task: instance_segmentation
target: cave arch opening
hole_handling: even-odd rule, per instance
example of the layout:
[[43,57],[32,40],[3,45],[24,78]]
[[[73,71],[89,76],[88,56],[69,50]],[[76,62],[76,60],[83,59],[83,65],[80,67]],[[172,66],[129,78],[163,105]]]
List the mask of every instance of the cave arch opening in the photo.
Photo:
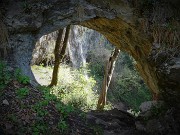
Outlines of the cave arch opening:
[[[88,62],[88,69],[91,72],[88,72],[88,76],[93,76],[97,84],[94,89],[98,90],[98,94],[101,89],[104,75],[105,65],[110,56],[111,52],[114,47],[103,35],[91,29],[84,27],[80,25],[71,25],[71,29],[70,36],[68,43],[68,47],[66,50],[66,59],[61,63],[63,63],[60,67],[60,76],[64,76],[64,78],[60,77],[60,81],[72,73],[67,71],[64,66],[67,65],[76,69],[84,68],[85,69]],[[137,72],[132,62],[136,61],[126,53],[122,52],[118,60],[117,65],[114,72],[108,93],[108,98],[112,103],[124,101],[131,107],[135,105],[137,111],[139,106],[143,101],[151,100],[151,95],[147,87],[142,79]],[[47,66],[48,64],[52,66],[54,62],[54,52],[55,42],[57,39],[58,30],[54,32],[50,33],[41,37],[36,44],[35,49],[33,53],[32,65],[43,65]],[[36,66],[31,66],[36,79],[41,85],[45,85],[49,84],[52,76],[52,68],[51,70],[44,68]],[[66,75],[61,72],[67,72],[67,75]],[[66,66],[67,69],[71,69],[70,68]]]

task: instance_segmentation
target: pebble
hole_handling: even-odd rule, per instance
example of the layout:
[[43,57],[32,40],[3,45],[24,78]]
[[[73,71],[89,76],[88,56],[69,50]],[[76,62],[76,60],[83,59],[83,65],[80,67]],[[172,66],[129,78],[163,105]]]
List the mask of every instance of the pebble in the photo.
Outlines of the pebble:
[[5,99],[4,101],[3,99],[3,104],[5,105],[9,105],[9,102]]

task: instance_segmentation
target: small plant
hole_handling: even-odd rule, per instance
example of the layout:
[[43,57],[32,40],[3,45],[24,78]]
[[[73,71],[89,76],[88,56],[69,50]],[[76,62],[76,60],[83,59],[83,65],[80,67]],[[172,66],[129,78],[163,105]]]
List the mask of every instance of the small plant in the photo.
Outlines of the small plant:
[[30,78],[27,76],[22,74],[20,69],[16,69],[14,75],[18,82],[24,84],[28,84],[30,82]]
[[70,105],[65,105],[62,103],[58,102],[58,104],[57,102],[55,106],[58,111],[62,114],[64,118],[68,118],[67,117],[70,113],[74,111],[74,108]]
[[54,101],[58,98],[56,96],[50,93],[50,91],[44,91],[44,95],[43,96],[46,101],[53,101],[54,99]]
[[36,135],[45,134],[48,132],[48,128],[47,125],[41,122],[39,122],[35,123],[32,127],[32,135]]
[[21,99],[26,97],[29,93],[29,89],[27,88],[21,88],[17,90],[16,91],[17,96]]
[[57,126],[61,133],[67,133],[68,129],[68,126],[66,122],[67,121],[61,120],[59,121]]
[[48,111],[43,108],[49,104],[50,103],[46,100],[42,100],[44,101],[41,101],[35,104],[32,108],[38,115],[40,117],[42,117],[48,114]]

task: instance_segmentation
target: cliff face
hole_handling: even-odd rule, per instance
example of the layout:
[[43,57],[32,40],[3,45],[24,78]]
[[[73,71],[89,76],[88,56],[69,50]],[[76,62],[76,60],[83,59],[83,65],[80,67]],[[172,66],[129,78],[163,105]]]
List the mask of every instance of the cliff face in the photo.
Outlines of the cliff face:
[[[162,23],[162,27],[166,25],[166,21],[173,19],[173,24],[179,25],[178,19],[177,19],[173,10],[176,3],[163,3],[164,5],[168,4],[168,15],[164,15],[164,10],[158,8],[159,6],[153,9],[154,4],[158,5],[160,3],[139,3],[123,0],[115,0],[111,2],[107,0],[98,1],[94,0],[45,0],[44,1],[38,0],[30,0],[26,1],[22,0],[1,0],[0,5],[1,12],[3,16],[2,19],[8,30],[8,41],[7,50],[9,62],[13,65],[22,69],[23,73],[31,77],[32,81],[32,85],[36,83],[30,67],[30,63],[35,43],[41,36],[62,28],[70,24],[78,24],[96,30],[102,34],[113,44],[122,50],[126,51],[135,58],[137,63],[136,66],[147,84],[150,88],[155,98],[162,95],[162,98],[169,101],[169,103],[174,103],[174,101],[180,103],[179,99],[180,97],[180,83],[179,74],[180,76],[179,52],[178,48],[179,42],[179,33],[174,34],[176,38],[171,48],[176,48],[168,52],[169,46],[158,47],[162,44],[159,40],[160,36],[159,32],[161,27],[154,31],[149,26],[156,26],[154,22],[157,22],[157,26]],[[166,58],[166,60],[161,61],[161,57]],[[157,9],[158,12],[163,14],[155,14]],[[161,62],[156,62],[159,57]],[[147,12],[146,9],[150,9]]]

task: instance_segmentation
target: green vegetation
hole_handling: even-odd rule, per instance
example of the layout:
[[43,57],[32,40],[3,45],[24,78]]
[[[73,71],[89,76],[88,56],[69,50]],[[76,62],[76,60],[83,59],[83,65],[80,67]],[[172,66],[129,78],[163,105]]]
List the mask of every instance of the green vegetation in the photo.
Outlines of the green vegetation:
[[[87,66],[78,70],[72,69],[70,66],[63,64],[60,65],[59,80],[58,85],[52,88],[51,91],[54,94],[65,104],[69,104],[76,108],[78,108],[84,111],[95,110],[98,98],[98,94],[101,89],[102,81],[104,74],[104,68],[105,62],[102,61],[101,58],[97,58],[95,54],[91,53],[91,59],[90,63],[86,65]],[[124,102],[130,108],[136,112],[140,111],[139,110],[139,106],[142,102],[150,100],[152,99],[150,92],[140,76],[136,70],[133,64],[135,61],[128,54],[121,52],[117,62],[111,84],[109,88],[107,97],[108,101],[113,103],[120,102]],[[45,80],[40,80],[40,82],[46,80],[46,86],[50,82],[51,78],[52,68],[48,67],[38,66],[33,66],[32,68],[33,72]],[[108,104],[105,108],[110,109],[112,105]]]
[[[65,134],[68,132],[69,128],[67,121],[68,116],[72,113],[76,113],[83,119],[85,118],[85,114],[82,112],[78,112],[79,109],[85,112],[91,110],[95,110],[98,98],[98,94],[96,92],[94,88],[96,84],[96,82],[93,77],[88,76],[88,78],[85,74],[85,73],[90,74],[88,67],[84,68],[80,68],[79,70],[75,70],[68,66],[63,64],[60,65],[59,78],[58,85],[51,88],[50,88],[43,86],[37,88],[43,92],[43,98],[44,100],[40,102],[35,104],[32,108],[37,112],[38,116],[42,117],[48,115],[47,113],[43,111],[43,108],[48,105],[49,102],[53,101],[55,106],[55,107],[61,115],[60,119],[57,125],[58,128],[61,133]],[[35,75],[40,76],[41,81],[44,82],[44,80],[46,80],[46,84],[50,83],[51,78],[46,77],[50,77],[52,72],[52,68],[48,67],[38,66],[33,66],[32,68],[33,72],[37,72],[36,73]],[[96,134],[101,134],[102,131],[100,127],[98,128],[92,128]],[[108,105],[104,108],[109,109],[112,107]]]
[[67,117],[73,112],[75,112],[75,110],[72,106],[63,104],[55,95],[51,93],[51,90],[47,87],[40,87],[38,88],[43,94],[43,99],[38,102],[32,106],[33,111],[36,112],[39,119],[37,121],[35,126],[33,126],[33,133],[36,134],[42,133],[46,133],[48,132],[48,128],[46,123],[41,124],[43,118],[48,116],[49,115],[50,115],[49,111],[46,108],[50,105],[48,104],[53,103],[58,111],[60,115],[59,121],[57,125],[56,126],[59,130],[60,133],[65,134],[67,133],[69,129],[68,128]]
[[118,78],[118,81],[116,86],[113,87],[116,89],[111,91],[109,95],[109,99],[115,102],[116,100],[117,99],[126,103],[133,109],[137,111],[138,111],[139,107],[139,106],[141,103],[146,101],[151,100],[151,95],[147,87],[143,82],[139,76],[138,76],[136,72],[130,72],[127,77],[125,77],[123,76]]
[[58,126],[57,126],[60,131],[60,132],[65,133],[67,133],[68,129],[68,126],[66,122],[67,121],[61,120],[58,122]]
[[39,102],[32,106],[32,109],[36,112],[39,117],[42,117],[48,114],[48,111],[43,108],[44,107],[48,105],[49,104],[47,100],[42,100],[44,101],[39,101]]
[[[71,105],[76,108],[78,108],[84,111],[92,110],[96,109],[96,106],[98,98],[98,93],[101,89],[102,81],[104,74],[104,67],[105,63],[101,61],[101,58],[96,58],[94,54],[90,54],[95,58],[85,67],[78,70],[73,69],[67,65],[61,64],[60,67],[59,80],[58,85],[52,88],[51,92],[61,99],[61,101],[67,105]],[[121,52],[121,53],[116,64],[114,76],[116,76],[112,80],[110,87],[108,91],[108,100],[113,103],[119,102],[123,102],[131,108],[135,112],[139,112],[139,106],[142,102],[147,101],[152,99],[151,95],[147,87],[133,65],[134,61],[128,54]],[[34,65],[32,68],[34,72],[38,73],[38,76],[41,76],[41,78],[46,78],[50,80],[46,84],[51,80],[50,75],[51,77],[52,69],[51,67],[46,68],[42,66],[38,67]],[[108,104],[105,108],[110,109],[112,105]],[[84,75],[87,73],[88,77]],[[45,77],[48,76],[49,78]],[[41,73],[42,70],[42,75]]]
[[[85,111],[86,110],[95,109],[97,98],[98,98],[96,93],[93,91],[93,87],[94,87],[96,82],[95,81],[92,77],[87,77],[82,73],[84,73],[83,69],[79,70],[74,70],[74,71],[70,69],[68,75],[71,79],[69,80],[64,80],[67,79],[63,77],[62,79],[60,76],[60,84],[61,88],[62,86],[66,89],[62,89],[64,94],[61,95],[62,101],[67,104],[70,104],[75,107]],[[57,89],[54,89],[54,93],[56,91],[57,94]],[[67,70],[67,67],[64,67],[64,70]],[[67,84],[64,82],[68,82]],[[66,73],[68,72],[63,72]]]
[[32,125],[32,132],[33,130],[32,135],[34,135],[44,134],[48,133],[48,129],[47,125],[42,122],[38,123],[34,123],[36,124]]
[[[122,64],[120,65],[124,68],[119,69],[117,64],[115,71],[118,72],[120,69],[121,71],[120,73],[116,75],[116,79],[114,83],[111,86],[112,91],[109,92],[109,97],[110,101],[114,102],[118,100],[118,101],[122,101],[126,103],[129,107],[136,111],[138,111],[141,103],[152,99],[151,94],[145,83],[143,81],[139,74],[136,70],[133,64],[134,63],[135,63],[134,59],[129,56],[125,53],[121,53],[119,60],[117,63]],[[116,85],[113,85],[114,84]]]
[[8,67],[7,67],[5,62],[1,61],[0,62],[0,89],[3,89],[5,86],[6,85],[13,79],[15,79],[19,82],[23,84],[28,84],[30,81],[29,77],[22,74],[20,69],[16,69],[14,73],[14,75],[12,75],[12,74],[9,70],[8,72]]
[[[39,118],[41,118],[48,116],[49,114],[48,110],[46,109],[50,103],[53,103],[55,107],[58,111],[60,115],[60,118],[58,124],[56,125],[59,130],[60,133],[65,134],[69,131],[68,126],[67,119],[69,115],[73,112],[75,113],[77,111],[73,106],[69,105],[65,105],[65,104],[61,102],[61,99],[57,97],[57,96],[53,94],[51,89],[47,87],[42,86],[38,88],[43,94],[43,99],[32,106],[32,108],[37,114]],[[36,123],[40,125],[41,126],[34,126],[34,134],[42,133],[42,131],[46,133],[48,132],[45,132],[49,129],[47,127],[44,123],[44,125],[39,124],[41,123],[41,119],[40,120],[40,121]]]
[[[89,70],[86,68],[82,68],[78,70],[74,70],[70,67],[66,65],[61,64],[60,67],[59,76],[59,80],[58,85],[50,89],[51,93],[52,93],[58,97],[64,104],[73,106],[75,108],[82,109],[80,110],[86,111],[91,110],[95,110],[98,98],[98,94],[95,92],[94,88],[96,84],[96,82],[93,77],[87,76],[86,77],[85,73],[89,74]],[[38,76],[41,76],[41,80],[43,77],[44,79],[52,73],[52,68],[46,68],[41,66],[41,67],[34,66],[33,65],[32,70],[37,73],[37,69],[39,71]],[[42,73],[42,75],[40,71],[44,72]],[[50,78],[49,80],[48,84],[50,82]]]
[[[152,99],[151,94],[145,83],[143,81],[139,74],[136,70],[134,66],[135,60],[126,53],[122,52],[120,52],[120,56],[118,58],[110,85],[108,90],[107,99],[112,103],[123,102],[133,110],[135,111],[133,112],[137,112],[139,111],[139,107],[141,103]],[[91,60],[92,59],[89,65],[90,73],[94,78],[97,82],[96,89],[100,91],[104,74],[104,67],[105,63],[104,58],[109,53],[111,53],[106,50],[112,50],[112,48],[108,46],[105,47],[107,48],[104,52],[108,53],[107,54],[103,53],[104,54],[100,54],[101,52],[95,52],[99,49],[93,50],[94,51],[90,53]]]
[[26,95],[27,97],[29,93],[29,89],[27,88],[21,88],[17,90],[16,89],[16,93],[19,99],[20,98],[21,99],[26,97]]
[[[18,87],[15,91],[15,96],[17,97],[16,101],[18,101],[21,109],[31,109],[36,115],[36,121],[29,127],[24,127],[20,124],[18,123],[19,121],[15,113],[16,112],[9,114],[8,115],[7,119],[12,122],[18,124],[20,132],[23,133],[27,131],[28,130],[32,131],[33,135],[45,134],[50,133],[48,126],[48,122],[46,122],[43,120],[51,114],[47,108],[50,104],[54,104],[55,108],[58,110],[59,114],[59,118],[56,119],[59,121],[56,125],[57,128],[61,134],[67,134],[69,130],[67,120],[68,116],[73,112],[76,113],[78,110],[73,107],[73,106],[69,104],[65,105],[61,100],[60,97],[62,96],[57,96],[53,94],[53,90],[47,87],[39,87],[38,90],[42,93],[41,97],[37,100],[38,99],[31,99],[32,93],[30,92],[31,90],[28,85],[29,81],[29,78],[21,73],[19,69],[15,70],[15,73],[13,74],[8,71],[7,68],[6,64],[2,62],[0,62],[0,84],[1,92],[7,85],[11,85],[12,84],[8,84],[11,80],[14,84],[14,80],[18,82],[15,87]],[[35,100],[37,101],[32,104],[24,104],[24,101],[28,101],[29,100]],[[30,99],[25,99],[28,97]]]

